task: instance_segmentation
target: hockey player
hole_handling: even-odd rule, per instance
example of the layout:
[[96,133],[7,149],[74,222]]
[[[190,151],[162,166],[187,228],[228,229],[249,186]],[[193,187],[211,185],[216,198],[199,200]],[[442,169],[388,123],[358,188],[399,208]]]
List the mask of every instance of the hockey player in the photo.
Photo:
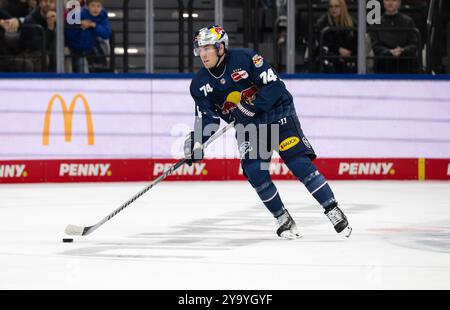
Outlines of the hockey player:
[[[228,49],[228,35],[222,27],[214,25],[199,30],[194,36],[193,42],[194,55],[200,57],[204,67],[194,76],[190,86],[190,92],[195,102],[195,129],[187,135],[184,146],[185,157],[189,165],[203,158],[203,151],[201,146],[219,126],[221,117],[227,124],[234,120],[241,159],[241,164],[244,174],[264,204],[277,220],[279,225],[276,232],[278,236],[289,239],[302,237],[295,222],[285,207],[275,186],[271,179],[268,168],[272,151],[277,151],[284,162],[293,174],[303,183],[314,198],[318,201],[337,232],[349,237],[352,232],[346,217],[339,207],[332,191],[324,176],[319,172],[312,161],[316,158],[316,154],[302,131],[294,106],[293,99],[277,73],[262,56],[249,49]],[[254,152],[266,148],[270,156],[261,156],[262,152]],[[256,132],[257,139],[249,138]],[[272,140],[280,142],[273,146]],[[268,145],[263,145],[266,140]]]

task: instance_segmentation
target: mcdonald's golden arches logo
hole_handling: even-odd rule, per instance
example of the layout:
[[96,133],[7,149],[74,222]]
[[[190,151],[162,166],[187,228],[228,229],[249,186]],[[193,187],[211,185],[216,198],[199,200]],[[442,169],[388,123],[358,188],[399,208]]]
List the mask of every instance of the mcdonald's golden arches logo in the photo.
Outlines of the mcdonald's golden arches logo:
[[80,93],[74,96],[68,109],[64,98],[59,94],[53,95],[48,104],[45,114],[43,133],[43,145],[45,146],[49,145],[50,127],[51,114],[52,112],[54,102],[57,100],[60,102],[63,114],[65,137],[65,142],[71,142],[72,138],[72,123],[74,111],[78,99],[80,99],[84,106],[85,113],[87,126],[87,131],[88,145],[94,145],[94,131],[93,127],[92,114],[88,103],[84,95]]

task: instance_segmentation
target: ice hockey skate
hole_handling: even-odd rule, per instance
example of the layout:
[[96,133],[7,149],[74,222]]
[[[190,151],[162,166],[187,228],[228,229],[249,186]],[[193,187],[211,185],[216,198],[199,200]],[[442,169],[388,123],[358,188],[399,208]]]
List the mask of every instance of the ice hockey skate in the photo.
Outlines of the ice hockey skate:
[[348,221],[345,215],[340,208],[336,205],[333,207],[331,207],[325,210],[325,213],[333,225],[337,233],[343,233],[345,237],[349,237],[352,233],[352,229],[349,225]]
[[285,210],[284,213],[277,217],[277,222],[278,220],[279,227],[276,232],[278,236],[287,239],[294,239],[301,238],[302,236],[298,230],[295,222],[288,212],[289,211]]

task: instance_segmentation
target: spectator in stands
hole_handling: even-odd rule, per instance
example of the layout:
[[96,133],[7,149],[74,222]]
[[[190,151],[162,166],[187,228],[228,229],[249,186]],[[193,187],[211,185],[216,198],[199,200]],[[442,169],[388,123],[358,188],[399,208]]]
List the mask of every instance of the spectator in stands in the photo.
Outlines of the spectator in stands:
[[9,54],[8,53],[6,46],[5,37],[5,32],[7,32],[11,31],[11,24],[9,21],[11,20],[11,16],[5,11],[0,9],[0,71],[5,71],[5,65],[7,62],[3,60],[3,55]]
[[[403,56],[417,56],[418,50],[418,39],[415,33],[411,31],[370,31],[372,46],[375,56],[389,56],[391,59],[375,59],[375,64],[374,68],[376,73],[414,73],[418,72],[418,65],[416,59],[402,59]],[[404,28],[415,29],[415,24],[412,18],[399,12],[401,5],[401,0],[384,0],[384,4],[385,12],[382,17],[380,27]],[[372,29],[375,30],[376,26]]]
[[287,0],[276,0],[277,13],[277,17],[276,22],[278,30],[277,37],[278,35],[277,42],[278,45],[282,45],[286,43],[287,29]]
[[27,0],[28,5],[28,9],[29,13],[33,11],[36,7],[38,5],[38,1],[36,0]]
[[2,31],[2,33],[3,37],[5,32],[17,32],[19,28],[20,24],[19,20],[18,19],[11,16],[8,12],[4,10],[0,10],[0,31]]
[[101,51],[103,44],[110,46],[108,41],[112,34],[106,10],[103,7],[103,0],[87,0],[86,3],[87,7],[83,8],[81,12],[81,28],[67,29],[66,33],[69,47],[71,52],[72,60],[73,72],[84,73],[89,73],[88,58],[92,58],[89,56],[105,56],[105,51]]
[[[43,27],[46,42],[46,46],[44,47],[49,55],[48,71],[55,71],[56,69],[55,47],[56,33],[55,35],[56,25],[56,0],[40,0],[38,6],[24,19],[24,25],[39,25]],[[22,44],[25,49],[25,55],[31,58],[36,58],[36,70],[40,68],[41,64],[39,63],[40,57],[39,57],[43,42],[42,34],[39,30],[31,28],[24,28],[22,31],[21,38]]]
[[17,56],[20,48],[18,31],[20,26],[20,21],[16,18],[12,17],[9,13],[5,11],[0,9],[0,72],[9,72],[28,71],[32,66],[31,62],[27,60]]
[[[286,44],[287,28],[287,0],[262,0],[261,3],[263,10],[264,15],[267,11],[272,11],[274,3],[276,7],[276,18],[275,22],[277,31],[277,44],[281,46],[282,45]],[[263,28],[265,22],[265,18],[262,18]]]
[[[325,72],[332,73],[345,73],[356,72],[356,60],[348,57],[356,56],[357,50],[357,36],[355,31],[347,28],[353,27],[357,23],[350,15],[347,8],[347,4],[345,0],[329,0],[328,7],[328,11],[317,20],[315,27],[317,40],[320,40],[321,32],[324,29],[328,27],[337,27],[342,28],[337,30],[330,30],[325,33],[323,39],[323,50],[321,51],[325,57],[323,61]],[[334,58],[327,58],[328,55]]]
[[4,2],[4,9],[12,16],[18,18],[24,17],[28,15],[30,11],[29,9],[29,5],[28,0],[9,0]]

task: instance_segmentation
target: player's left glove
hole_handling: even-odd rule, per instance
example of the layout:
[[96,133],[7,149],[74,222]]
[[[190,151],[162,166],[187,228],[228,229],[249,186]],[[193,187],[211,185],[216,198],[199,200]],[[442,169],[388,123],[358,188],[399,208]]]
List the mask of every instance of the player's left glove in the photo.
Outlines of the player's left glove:
[[246,125],[252,121],[255,116],[259,111],[254,105],[249,103],[245,101],[241,101],[235,108],[231,110],[231,114],[236,121],[236,122],[241,124]]

